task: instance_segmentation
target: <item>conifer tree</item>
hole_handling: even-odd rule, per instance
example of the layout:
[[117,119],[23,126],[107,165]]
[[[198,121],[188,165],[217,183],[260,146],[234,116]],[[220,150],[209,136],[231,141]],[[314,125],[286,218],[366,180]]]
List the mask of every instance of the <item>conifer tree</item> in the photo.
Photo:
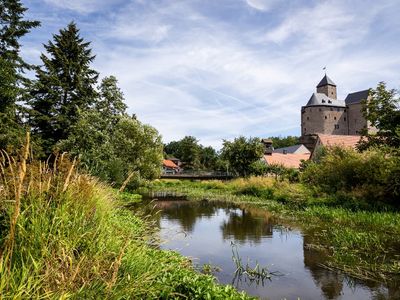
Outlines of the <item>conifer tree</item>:
[[44,46],[47,53],[40,56],[44,66],[37,69],[36,75],[37,79],[32,90],[30,104],[32,108],[32,113],[30,117],[30,122],[33,128],[33,132],[41,138],[44,147],[47,152],[59,141],[67,138],[69,134],[71,126],[77,122],[79,117],[79,111],[89,109],[98,97],[95,86],[99,74],[89,66],[95,58],[90,47],[90,42],[86,42],[81,38],[76,24],[72,22],[65,29],[61,29],[58,34],[53,35],[53,41],[49,41],[47,45]]
[[0,149],[4,149],[8,146],[19,146],[18,137],[23,135],[22,122],[18,110],[17,101],[22,99],[25,91],[24,86],[30,81],[25,78],[23,72],[32,67],[24,61],[20,55],[20,46],[19,39],[31,31],[31,29],[39,26],[41,22],[35,21],[25,20],[24,15],[27,10],[19,0],[2,0],[0,3]]
[[115,76],[110,76],[102,79],[99,89],[100,94],[98,100],[95,105],[95,109],[106,119],[115,119],[116,116],[120,116],[125,115],[127,106],[124,102],[124,96],[121,90],[117,85],[118,81]]

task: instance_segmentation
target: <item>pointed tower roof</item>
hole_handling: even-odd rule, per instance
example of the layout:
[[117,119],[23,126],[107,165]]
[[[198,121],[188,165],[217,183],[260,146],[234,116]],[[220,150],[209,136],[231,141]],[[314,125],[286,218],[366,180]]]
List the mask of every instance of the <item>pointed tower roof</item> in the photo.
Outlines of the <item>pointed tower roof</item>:
[[320,87],[328,85],[331,85],[336,87],[336,85],[325,73],[325,75],[322,79],[317,86],[317,88]]

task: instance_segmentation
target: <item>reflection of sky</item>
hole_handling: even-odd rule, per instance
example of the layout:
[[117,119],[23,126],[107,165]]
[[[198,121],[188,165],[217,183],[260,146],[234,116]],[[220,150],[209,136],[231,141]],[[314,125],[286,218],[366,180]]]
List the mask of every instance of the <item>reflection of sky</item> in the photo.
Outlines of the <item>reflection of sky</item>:
[[[270,271],[278,271],[285,275],[280,277],[273,277],[271,282],[266,280],[264,286],[242,281],[238,286],[238,289],[245,290],[249,293],[261,297],[267,297],[271,299],[280,299],[284,297],[288,299],[325,299],[320,286],[315,280],[314,276],[322,276],[317,273],[312,276],[311,272],[304,264],[303,236],[299,230],[286,231],[276,227],[273,231],[272,237],[264,235],[257,243],[251,241],[251,231],[247,237],[245,242],[237,243],[239,253],[244,266],[250,258],[249,265],[254,267],[257,262],[263,267],[267,266]],[[174,220],[170,217],[161,219],[162,236],[168,241],[161,247],[178,251],[185,256],[192,257],[195,264],[203,264],[210,263],[221,268],[221,272],[215,274],[220,282],[224,284],[231,284],[235,268],[232,258],[231,241],[236,243],[233,237],[224,241],[220,225],[229,221],[229,211],[225,208],[215,210],[215,214],[211,217],[197,217],[191,233],[184,234],[178,220]],[[371,291],[365,287],[359,286],[352,289],[344,283],[342,289],[339,282],[340,295],[337,299],[372,299]],[[330,273],[323,270],[323,274]]]

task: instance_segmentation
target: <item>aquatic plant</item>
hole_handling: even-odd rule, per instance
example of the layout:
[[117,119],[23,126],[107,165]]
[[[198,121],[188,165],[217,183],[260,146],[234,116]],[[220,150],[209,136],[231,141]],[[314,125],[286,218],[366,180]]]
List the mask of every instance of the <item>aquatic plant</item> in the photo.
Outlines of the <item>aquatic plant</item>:
[[283,276],[283,274],[277,271],[272,271],[274,272],[269,271],[268,267],[261,267],[257,260],[254,267],[251,267],[249,257],[247,260],[246,265],[243,264],[242,259],[239,254],[237,245],[231,241],[232,255],[232,259],[235,264],[236,268],[232,282],[233,285],[238,282],[242,280],[243,277],[251,282],[255,282],[258,284],[264,284],[265,280],[271,280],[272,276]]

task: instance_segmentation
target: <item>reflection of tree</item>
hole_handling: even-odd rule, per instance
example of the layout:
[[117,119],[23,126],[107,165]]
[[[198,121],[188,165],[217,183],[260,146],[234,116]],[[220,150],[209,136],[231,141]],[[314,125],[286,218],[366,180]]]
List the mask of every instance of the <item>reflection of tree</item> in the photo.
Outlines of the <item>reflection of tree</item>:
[[317,251],[313,249],[308,249],[307,244],[313,244],[311,240],[311,236],[305,235],[303,239],[304,253],[304,261],[305,267],[310,270],[313,278],[316,283],[316,285],[320,287],[322,292],[327,299],[337,299],[340,295],[343,288],[344,275],[336,272],[331,271],[320,266],[321,263],[324,263],[325,258],[320,251]]
[[174,220],[179,222],[183,230],[188,232],[192,232],[197,218],[206,217],[210,218],[215,214],[216,208],[215,206],[208,203],[198,202],[200,203],[195,203],[187,201],[156,201],[156,208],[162,210],[162,216],[169,220]]
[[389,286],[387,290],[383,288],[381,283],[370,281],[361,281],[356,279],[352,279],[342,274],[321,267],[320,264],[324,264],[326,257],[319,251],[310,249],[305,245],[314,244],[312,235],[305,235],[303,240],[304,252],[304,261],[305,267],[309,269],[316,284],[320,287],[323,294],[327,299],[339,299],[344,285],[345,284],[351,287],[356,287],[359,285],[363,287],[367,287],[373,291],[373,299],[379,300],[388,299],[400,299],[400,292],[398,284],[397,285]]
[[259,243],[262,237],[272,236],[273,224],[269,223],[268,219],[263,217],[257,218],[252,215],[252,213],[245,209],[230,211],[228,221],[224,221],[221,227],[222,233],[224,239],[229,239],[233,238],[237,241],[243,243],[247,241],[251,241]]

